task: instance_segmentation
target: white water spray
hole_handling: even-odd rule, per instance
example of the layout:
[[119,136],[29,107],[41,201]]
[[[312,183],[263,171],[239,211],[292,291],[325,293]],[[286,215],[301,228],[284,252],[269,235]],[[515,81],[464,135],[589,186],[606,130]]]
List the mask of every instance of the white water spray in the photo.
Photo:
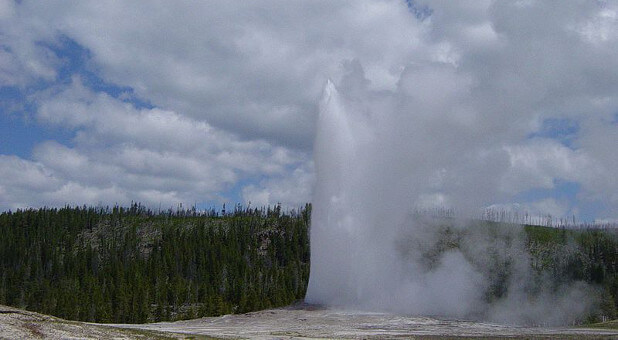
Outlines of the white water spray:
[[[405,169],[392,156],[393,144],[396,140],[384,134],[389,122],[366,112],[351,118],[348,105],[355,105],[350,102],[346,103],[330,80],[326,86],[321,104],[315,158],[318,181],[315,194],[312,219],[312,249],[311,276],[306,301],[311,302],[374,309],[389,309],[404,312],[440,312],[417,305],[420,300],[439,301],[456,297],[457,314],[468,313],[472,308],[470,298],[477,298],[471,291],[482,281],[458,253],[449,254],[444,260],[444,267],[428,276],[420,276],[414,262],[409,262],[398,245],[399,238],[409,234],[407,222],[413,188],[406,181]],[[453,270],[459,280],[450,280],[446,274]],[[438,293],[435,289],[436,283],[442,287]]]
[[[407,144],[432,135],[422,135],[412,121],[397,111],[397,95],[372,96],[371,92],[351,86],[342,94],[330,80],[326,85],[321,103],[315,150],[317,183],[314,194],[311,233],[311,273],[305,302],[318,304],[359,309],[452,317],[466,317],[518,323],[544,322],[557,324],[569,322],[586,311],[590,306],[584,303],[576,308],[569,307],[568,300],[538,291],[532,300],[528,293],[532,275],[520,232],[516,230],[502,229],[489,233],[484,229],[468,230],[452,221],[448,227],[429,219],[418,218],[411,212],[423,202],[416,192],[426,188],[436,165],[423,163],[423,152],[437,152],[443,143],[435,143],[435,150],[420,150]],[[497,301],[488,301],[486,295],[500,263],[508,262],[511,273],[505,284],[509,292]],[[568,289],[561,296],[583,298],[585,289]]]

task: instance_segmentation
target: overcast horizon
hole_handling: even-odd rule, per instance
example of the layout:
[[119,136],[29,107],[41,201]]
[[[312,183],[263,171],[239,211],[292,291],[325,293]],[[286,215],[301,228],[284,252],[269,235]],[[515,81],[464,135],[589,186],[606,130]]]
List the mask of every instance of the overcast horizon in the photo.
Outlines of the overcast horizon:
[[409,208],[491,208],[558,217],[577,216],[579,221],[618,222],[618,4],[607,1],[423,1],[403,0],[230,2],[226,1],[133,1],[129,2],[0,0],[0,211],[27,207],[142,203],[154,208],[196,205],[200,208],[220,207],[223,203],[259,206],[280,203],[293,209],[311,201],[314,184],[313,148],[319,101],[329,78],[353,103],[355,95],[371,98],[371,107],[358,107],[355,114],[405,112],[420,137],[410,139],[409,152],[424,160],[423,165],[411,164],[411,174],[424,174]]

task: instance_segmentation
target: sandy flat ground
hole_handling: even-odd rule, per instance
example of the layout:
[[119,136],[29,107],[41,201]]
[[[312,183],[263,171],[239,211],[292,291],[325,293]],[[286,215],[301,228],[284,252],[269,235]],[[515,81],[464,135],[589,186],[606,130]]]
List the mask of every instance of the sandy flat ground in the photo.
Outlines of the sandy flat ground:
[[184,336],[147,330],[114,328],[101,325],[65,320],[51,316],[23,310],[11,307],[0,305],[0,339],[110,339],[124,340],[143,339],[173,339],[184,338]]
[[447,320],[425,317],[416,317],[377,313],[318,308],[310,306],[301,306],[269,310],[237,315],[230,315],[182,321],[145,324],[99,324],[70,321],[10,307],[0,305],[0,339],[208,339],[212,338],[249,339],[386,339],[419,338],[497,338],[572,339],[618,339],[618,330],[517,327],[467,321]]
[[349,311],[338,309],[313,308],[305,306],[303,307],[275,309],[237,315],[228,315],[220,317],[210,317],[184,321],[133,325],[112,325],[118,327],[209,336],[219,338],[280,339],[318,338],[325,339],[341,338],[364,339],[434,338],[450,337],[479,338],[489,338],[502,337],[519,338],[578,339],[583,338],[618,339],[618,330],[614,330],[518,327],[468,321],[442,320],[433,318],[404,316],[380,313]]

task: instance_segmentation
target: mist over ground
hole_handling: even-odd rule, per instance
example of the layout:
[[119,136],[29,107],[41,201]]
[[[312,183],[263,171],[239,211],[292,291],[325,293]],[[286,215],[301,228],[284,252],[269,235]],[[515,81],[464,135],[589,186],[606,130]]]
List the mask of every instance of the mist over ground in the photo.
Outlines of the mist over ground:
[[[595,287],[564,277],[569,272],[557,258],[553,269],[544,267],[528,252],[522,226],[488,226],[474,219],[487,207],[523,214],[610,221],[616,210],[616,161],[617,121],[614,91],[618,77],[615,51],[617,9],[609,2],[496,1],[474,2],[408,1],[408,7],[419,20],[406,64],[391,69],[389,86],[375,74],[375,66],[360,54],[342,63],[342,71],[326,84],[320,105],[314,152],[316,183],[313,198],[311,241],[311,274],[306,301],[364,309],[535,325],[579,322],[599,304]],[[413,212],[455,208],[461,220],[425,219]],[[575,251],[566,241],[556,252],[568,256]]]
[[[523,227],[515,225],[487,225],[480,221],[427,218],[413,212],[420,207],[432,207],[426,202],[437,200],[419,194],[433,190],[448,192],[449,202],[441,201],[436,193],[438,203],[454,206],[471,215],[479,208],[487,195],[495,191],[496,171],[501,171],[500,161],[507,162],[496,150],[488,150],[486,155],[469,153],[474,141],[495,138],[492,134],[477,136],[478,126],[466,128],[466,122],[443,118],[423,105],[424,98],[415,94],[428,88],[427,82],[417,83],[414,78],[429,71],[451,78],[452,88],[442,88],[442,100],[427,105],[449,105],[466,89],[466,82],[452,66],[431,64],[411,67],[410,72],[403,72],[396,92],[373,92],[363,87],[367,82],[360,64],[351,62],[349,72],[341,82],[340,90],[329,80],[321,103],[315,154],[317,181],[313,206],[311,238],[311,273],[306,301],[326,305],[421,315],[476,319],[528,325],[564,325],[581,321],[597,303],[594,288],[579,282],[562,281],[548,272],[534,270],[525,243]],[[472,191],[457,185],[459,181],[479,183]],[[461,133],[454,135],[445,133],[457,124]]]

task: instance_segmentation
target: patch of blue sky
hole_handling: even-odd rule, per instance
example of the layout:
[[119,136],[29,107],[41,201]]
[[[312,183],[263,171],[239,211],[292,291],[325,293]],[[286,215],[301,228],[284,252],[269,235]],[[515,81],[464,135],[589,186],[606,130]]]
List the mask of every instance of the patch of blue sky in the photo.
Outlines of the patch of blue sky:
[[[261,183],[265,182],[272,178],[266,175],[254,175],[252,176],[242,177],[235,183],[226,190],[221,191],[225,193],[226,204],[233,206],[240,203],[244,207],[250,204],[254,208],[261,208],[257,202],[249,202],[244,200],[242,191],[246,187],[252,185],[259,188]],[[297,168],[299,164],[296,163],[285,166],[285,173],[290,174]],[[274,205],[280,202],[269,202]],[[291,209],[296,207],[287,207]]]
[[548,138],[553,139],[570,148],[573,148],[573,143],[576,138],[580,128],[578,122],[570,119],[560,119],[550,118],[543,121],[539,130],[527,136],[530,138]]
[[421,21],[425,20],[427,18],[433,14],[433,11],[429,6],[425,5],[418,5],[415,0],[404,0],[410,12],[413,13],[416,18]]
[[[229,202],[240,203],[244,206],[249,204],[249,202],[244,201],[242,191],[246,187],[252,185],[258,187],[261,182],[268,178],[264,175],[259,176],[254,176],[244,177],[237,181],[230,189],[226,191],[226,195],[229,200]],[[252,202],[251,205],[255,207],[255,202]]]
[[53,140],[66,145],[71,145],[72,132],[62,128],[42,125],[37,122],[33,115],[36,110],[32,102],[28,100],[29,90],[12,87],[2,87],[0,91],[0,154],[7,155],[14,155],[24,159],[30,159],[33,147],[38,144],[46,140]]
[[568,210],[567,216],[556,216],[559,217],[569,217],[574,214],[578,222],[593,222],[595,217],[602,209],[598,202],[589,202],[579,199],[578,195],[581,191],[581,186],[578,182],[567,181],[555,178],[553,188],[537,188],[526,191],[519,194],[514,197],[514,202],[527,203],[531,203],[546,199],[554,199],[559,202],[566,202]]
[[594,201],[580,202],[578,206],[579,213],[575,215],[579,220],[579,222],[588,223],[594,223],[597,217],[601,215],[605,210],[606,212],[608,208],[606,204],[599,200]]
[[255,176],[251,177],[242,178],[235,183],[230,185],[222,190],[221,189],[222,196],[218,198],[199,200],[195,200],[195,202],[185,202],[182,204],[186,205],[195,206],[198,211],[209,211],[213,209],[218,212],[220,212],[224,204],[227,211],[232,211],[237,204],[241,204],[243,208],[246,207],[248,203],[243,201],[242,196],[242,192],[243,188],[249,185],[253,185],[257,186],[261,180],[265,179],[265,176]]
[[233,208],[234,204],[233,201],[226,200],[224,201],[214,199],[205,200],[201,201],[197,200],[193,202],[188,202],[182,205],[186,207],[186,208],[195,207],[197,211],[201,212],[210,211],[215,210],[213,211],[220,212],[223,208],[224,203],[227,210],[228,209]]
[[91,52],[67,37],[61,37],[53,43],[39,42],[40,46],[49,50],[58,60],[57,76],[53,81],[38,79],[24,87],[8,86],[0,87],[0,154],[9,155],[15,155],[21,158],[30,159],[33,147],[46,140],[53,140],[64,145],[71,146],[71,141],[75,134],[75,130],[64,127],[54,127],[41,124],[35,120],[37,107],[31,98],[34,93],[56,87],[70,84],[73,76],[78,75],[84,85],[96,92],[104,92],[113,97],[131,104],[137,108],[153,108],[150,103],[137,97],[130,87],[120,86],[106,82],[98,75],[92,61]]
[[[219,192],[223,195],[219,198],[204,200],[197,200],[194,202],[186,202],[182,205],[188,208],[195,206],[197,211],[210,211],[214,209],[217,212],[221,212],[224,206],[227,212],[232,212],[238,206],[244,209],[249,207],[252,208],[268,208],[259,203],[246,201],[243,197],[243,189],[248,186],[252,185],[260,189],[260,183],[269,179],[269,177],[265,175],[258,175],[254,176],[243,177],[233,184],[231,184]],[[304,207],[305,205],[297,207],[292,206],[285,208],[292,209],[299,209]],[[271,202],[271,207],[276,204],[279,202]]]
[[79,75],[83,84],[95,92],[103,92],[113,97],[121,100],[130,103],[137,108],[153,108],[153,105],[137,96],[132,88],[109,83],[104,81],[98,74],[98,70],[92,61],[92,56],[90,51],[66,36],[61,36],[55,44],[46,44],[45,47],[49,49],[62,61],[60,69],[58,71],[58,78],[57,82],[61,84],[69,84],[74,75]]

